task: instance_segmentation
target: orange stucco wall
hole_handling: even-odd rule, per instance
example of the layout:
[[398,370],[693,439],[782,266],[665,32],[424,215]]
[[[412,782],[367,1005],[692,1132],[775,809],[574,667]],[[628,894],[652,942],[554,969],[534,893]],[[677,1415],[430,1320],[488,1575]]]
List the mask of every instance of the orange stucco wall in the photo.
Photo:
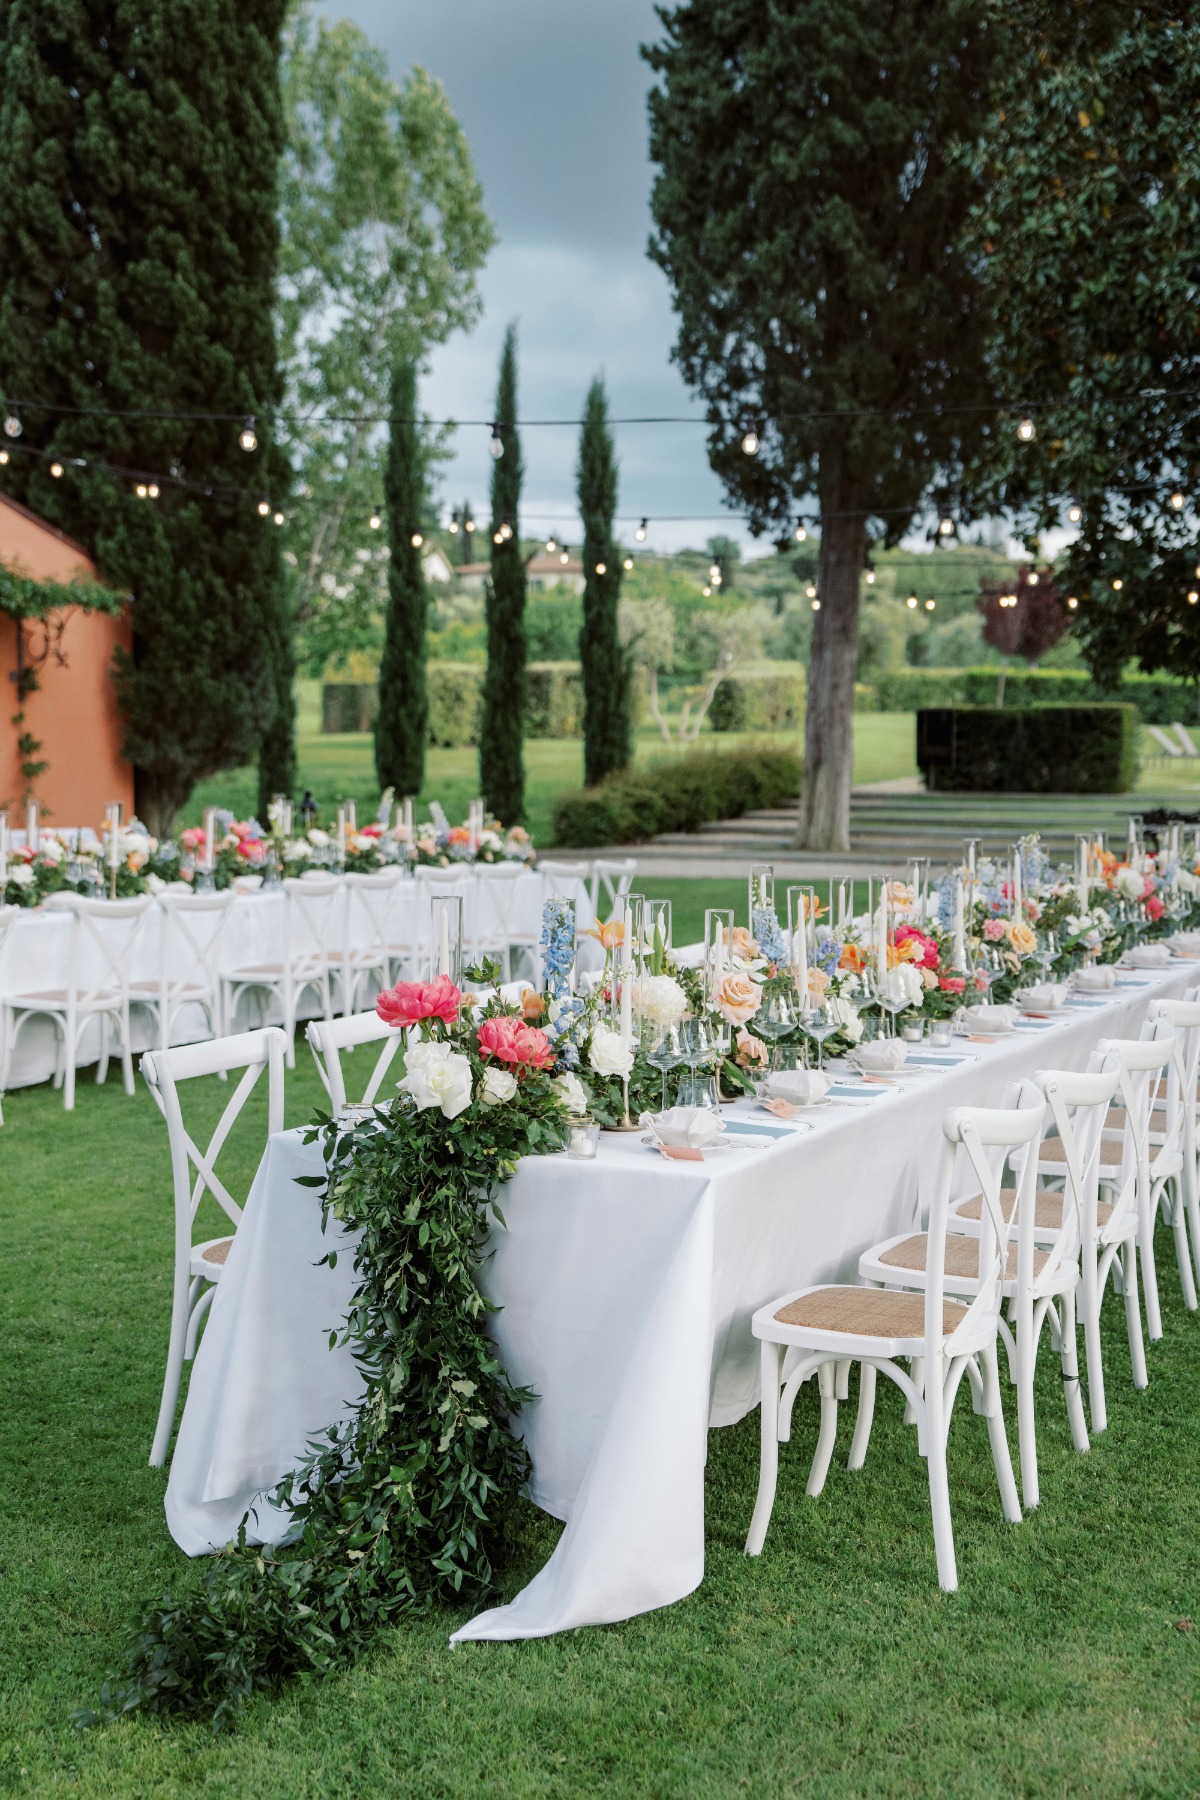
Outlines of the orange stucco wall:
[[[45,824],[57,826],[98,825],[108,802],[121,799],[128,816],[133,806],[133,770],[120,754],[121,728],[111,676],[113,653],[118,644],[131,648],[131,629],[128,614],[119,619],[71,608],[47,621],[53,642],[56,623],[64,624],[56,645],[64,661],[51,654],[40,670],[40,689],[27,699],[25,729],[41,743],[37,757],[49,765],[33,785]],[[0,494],[0,562],[36,579],[62,581],[96,575],[95,567],[80,546]],[[9,677],[17,667],[18,625],[0,612],[0,807],[16,808],[22,789],[17,742],[20,728],[11,723],[17,696]],[[36,661],[47,638],[41,622],[25,624],[26,660]]]

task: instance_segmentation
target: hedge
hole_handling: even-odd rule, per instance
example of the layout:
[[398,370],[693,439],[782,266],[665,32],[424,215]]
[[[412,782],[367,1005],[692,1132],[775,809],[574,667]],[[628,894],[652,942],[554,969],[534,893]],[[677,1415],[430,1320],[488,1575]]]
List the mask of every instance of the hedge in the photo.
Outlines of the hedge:
[[[430,713],[429,742],[442,747],[477,745],[484,666],[479,663],[458,663],[430,660],[426,666]],[[525,735],[531,738],[579,737],[582,727],[582,688],[579,664],[570,662],[535,662],[527,665]],[[322,729],[325,734],[371,731],[377,708],[377,689],[374,683],[336,682],[322,685]]]
[[1100,793],[1124,793],[1134,788],[1137,776],[1137,708],[1128,704],[1003,707],[954,707],[917,710],[917,761],[929,791]]
[[564,793],[555,803],[553,813],[555,844],[560,847],[580,849],[641,841],[664,831],[693,831],[707,821],[736,817],[754,809],[776,807],[794,798],[800,790],[801,762],[792,752],[773,749],[747,749],[730,752],[700,751],[672,760],[635,767],[610,777],[594,788]]
[[[1200,719],[1195,686],[1168,675],[1129,675],[1115,692],[1100,689],[1085,671],[1009,670],[1006,680],[1004,710],[1036,704],[1134,704],[1143,724],[1188,723]],[[925,707],[968,706],[990,707],[995,705],[999,670],[995,668],[944,669],[909,669],[884,672],[875,677],[875,710],[890,712],[913,712]]]
[[804,719],[806,689],[803,675],[783,672],[757,673],[741,672],[724,677],[716,688],[708,717],[714,732],[755,731],[774,731],[799,727]]

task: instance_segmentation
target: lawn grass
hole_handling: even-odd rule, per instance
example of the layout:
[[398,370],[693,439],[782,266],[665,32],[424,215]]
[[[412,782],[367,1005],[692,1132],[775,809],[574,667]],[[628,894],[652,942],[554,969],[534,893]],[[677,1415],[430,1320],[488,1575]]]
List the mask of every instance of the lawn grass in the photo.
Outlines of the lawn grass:
[[[0,1202],[8,1261],[0,1299],[5,1391],[0,1426],[0,1792],[36,1796],[349,1796],[545,1800],[811,1795],[823,1800],[911,1800],[911,1796],[1184,1796],[1200,1790],[1197,1493],[1200,1489],[1200,1320],[1182,1310],[1168,1237],[1160,1238],[1166,1339],[1149,1350],[1151,1388],[1139,1396],[1130,1387],[1118,1303],[1106,1312],[1110,1427],[1085,1458],[1073,1454],[1045,1353],[1038,1400],[1043,1505],[1018,1528],[1002,1524],[982,1426],[961,1394],[951,1437],[950,1470],[962,1589],[953,1597],[937,1590],[922,1466],[892,1390],[882,1396],[866,1470],[847,1473],[848,1418],[825,1496],[812,1502],[802,1492],[816,1425],[810,1389],[801,1396],[766,1552],[753,1562],[741,1552],[757,1480],[757,1416],[709,1436],[706,1580],[685,1602],[622,1624],[516,1645],[447,1646],[458,1613],[439,1614],[396,1630],[353,1672],[252,1705],[237,1733],[214,1742],[202,1727],[130,1722],[82,1733],[68,1723],[72,1708],[93,1702],[139,1604],[197,1579],[167,1536],[161,1505],[165,1476],[146,1467],[167,1330],[171,1225],[165,1132],[145,1091],[130,1102],[112,1079],[102,1090],[83,1084],[73,1117],[47,1087],[8,1094],[0,1143]],[[545,1561],[559,1527],[529,1508],[508,1594]],[[303,1119],[319,1092],[304,1048],[288,1094],[288,1121]],[[228,1093],[212,1082],[202,1097],[213,1119]],[[246,1176],[256,1155],[249,1139],[236,1146]],[[853,1183],[829,1204],[853,1206]]]

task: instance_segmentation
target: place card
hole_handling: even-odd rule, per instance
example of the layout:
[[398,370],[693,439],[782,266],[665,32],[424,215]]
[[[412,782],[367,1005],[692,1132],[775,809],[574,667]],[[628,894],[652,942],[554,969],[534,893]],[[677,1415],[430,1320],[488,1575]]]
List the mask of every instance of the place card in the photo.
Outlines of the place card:
[[703,1162],[704,1158],[702,1150],[694,1147],[682,1145],[670,1145],[659,1143],[656,1147],[666,1159],[690,1162]]

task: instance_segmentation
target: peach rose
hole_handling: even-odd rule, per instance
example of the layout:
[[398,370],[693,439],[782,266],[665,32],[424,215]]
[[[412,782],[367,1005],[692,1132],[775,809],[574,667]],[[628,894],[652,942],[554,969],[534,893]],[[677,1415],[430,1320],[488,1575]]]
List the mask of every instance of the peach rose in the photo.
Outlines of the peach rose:
[[740,1067],[746,1069],[756,1065],[764,1066],[770,1063],[770,1052],[767,1045],[743,1028],[739,1028],[736,1041],[735,1062]]
[[747,964],[758,955],[758,946],[750,931],[746,927],[735,926],[732,931],[731,954],[737,960]]
[[527,989],[522,993],[520,1005],[522,1017],[527,1023],[537,1024],[545,1014],[547,1004],[545,996],[532,989]]
[[808,993],[819,1003],[823,1003],[825,994],[829,985],[830,977],[821,969],[814,967],[810,967],[808,973]]
[[1027,956],[1035,950],[1037,942],[1036,935],[1030,927],[1020,921],[1014,921],[1011,925],[1009,932],[1009,940],[1014,950],[1021,956]]
[[717,987],[714,997],[716,1008],[730,1025],[744,1026],[758,1010],[762,997],[761,987],[747,976],[730,972],[723,977]]

